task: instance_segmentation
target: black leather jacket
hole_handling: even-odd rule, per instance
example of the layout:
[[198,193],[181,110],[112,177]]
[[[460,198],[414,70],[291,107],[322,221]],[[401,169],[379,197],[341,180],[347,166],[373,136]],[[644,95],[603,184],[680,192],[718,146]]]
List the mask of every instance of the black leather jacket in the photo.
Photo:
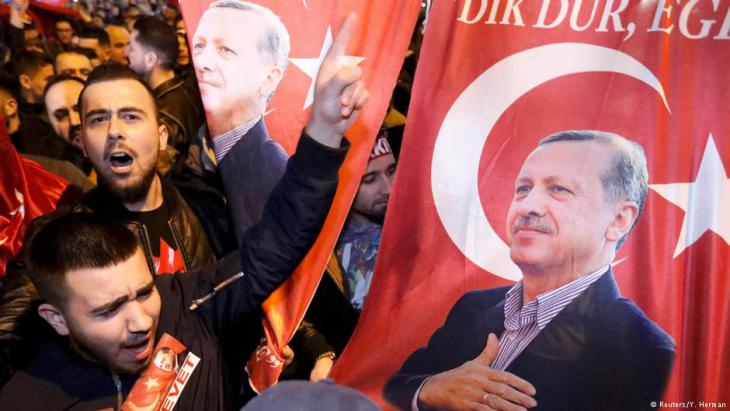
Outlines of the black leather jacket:
[[157,86],[154,90],[154,94],[157,99],[160,113],[159,121],[168,127],[168,146],[173,146],[178,153],[178,161],[184,160],[187,156],[189,147],[198,131],[205,121],[205,117],[201,100],[196,90],[191,89],[184,79],[177,76]]
[[[162,184],[163,196],[165,200],[164,205],[168,208],[169,224],[178,249],[181,253],[186,270],[194,269],[215,262],[216,256],[201,222],[188,204],[173,185],[161,178]],[[124,223],[136,234],[142,245],[151,272],[156,272],[153,260],[152,247],[147,228],[140,222],[134,219],[133,215],[118,201],[109,193],[99,188],[92,190],[73,208],[73,212],[93,212]]]

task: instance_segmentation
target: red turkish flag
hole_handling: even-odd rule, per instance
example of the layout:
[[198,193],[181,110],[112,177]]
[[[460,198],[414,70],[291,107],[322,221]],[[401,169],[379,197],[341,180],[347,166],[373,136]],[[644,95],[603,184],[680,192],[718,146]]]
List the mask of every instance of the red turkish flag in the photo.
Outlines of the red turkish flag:
[[[319,65],[349,12],[355,12],[359,18],[347,50],[351,62],[358,62],[371,96],[356,122],[345,134],[352,145],[344,165],[340,171],[340,182],[333,206],[316,243],[289,280],[270,296],[263,306],[266,318],[264,323],[267,345],[261,345],[248,364],[251,381],[255,389],[260,390],[276,382],[284,362],[279,353],[291,338],[303,316],[315,291],[355,195],[373,143],[386,112],[389,100],[405,55],[419,9],[419,0],[380,0],[363,2],[355,0],[301,1],[253,1],[271,9],[281,20],[286,27],[291,39],[288,68],[272,99],[268,104],[265,120],[269,135],[290,154],[294,151],[302,130],[308,119],[311,109],[313,85]],[[205,0],[185,2],[181,4],[189,39],[193,36],[201,16],[211,2]]]
[[32,220],[55,209],[57,203],[69,184],[66,180],[49,172],[33,161],[22,158],[12,145],[0,116],[0,164],[2,164],[0,176],[0,275],[5,276],[8,261],[16,255],[22,246],[26,230]]
[[358,328],[334,370],[335,380],[361,390],[383,403],[381,392],[384,382],[402,365],[406,357],[427,340],[459,297],[472,289],[509,285],[521,275],[510,260],[505,238],[505,218],[520,166],[541,138],[560,130],[591,129],[614,132],[639,142],[647,152],[650,188],[643,215],[616,259],[615,275],[623,294],[632,299],[677,342],[677,353],[666,399],[672,401],[729,401],[730,357],[725,353],[730,340],[730,292],[728,259],[730,255],[730,182],[726,171],[730,165],[730,77],[726,76],[730,53],[730,14],[728,2],[587,2],[548,1],[500,2],[459,0],[434,2],[423,44],[398,171],[390,203],[374,279]]

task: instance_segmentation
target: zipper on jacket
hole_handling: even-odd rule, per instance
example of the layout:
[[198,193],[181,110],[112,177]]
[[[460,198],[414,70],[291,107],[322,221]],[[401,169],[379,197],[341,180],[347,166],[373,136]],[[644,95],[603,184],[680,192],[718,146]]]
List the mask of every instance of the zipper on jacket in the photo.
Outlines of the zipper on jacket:
[[122,389],[122,385],[121,381],[119,377],[116,373],[112,372],[111,371],[113,381],[115,385],[117,392],[117,402],[115,410],[120,411],[122,411],[123,398]]

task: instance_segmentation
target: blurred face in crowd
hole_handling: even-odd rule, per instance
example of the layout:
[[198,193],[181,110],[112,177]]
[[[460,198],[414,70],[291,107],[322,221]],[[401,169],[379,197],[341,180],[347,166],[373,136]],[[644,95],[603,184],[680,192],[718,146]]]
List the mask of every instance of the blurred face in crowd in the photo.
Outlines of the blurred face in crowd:
[[620,209],[626,204],[634,202],[621,201],[616,204],[610,204],[605,195],[601,179],[615,150],[606,144],[589,141],[559,141],[540,146],[530,154],[521,169],[515,184],[515,193],[507,215],[507,235],[512,260],[525,272],[552,273],[564,274],[569,273],[585,274],[607,263],[602,258],[607,251],[612,252],[617,241],[626,231],[618,232],[616,226],[617,218],[622,216]]
[[132,32],[137,18],[139,17],[141,13],[138,7],[131,7],[127,9],[124,15],[125,26],[128,32]]
[[139,81],[128,79],[121,79],[92,84],[85,91],[82,104],[82,138],[85,151],[97,172],[99,185],[105,187],[123,202],[137,202],[143,200],[148,193],[156,172],[156,165],[159,152],[165,148],[167,143],[167,128],[158,124],[156,110],[153,98],[147,90]]
[[102,15],[98,14],[94,14],[92,17],[92,24],[97,27],[103,28],[104,26],[104,19]]
[[42,102],[45,88],[49,80],[54,74],[54,67],[50,63],[43,66],[31,76],[22,74],[18,77],[22,88],[30,91],[29,102],[31,103]]
[[25,49],[29,51],[43,52],[40,35],[37,29],[33,28],[30,28],[23,31],[25,43]]
[[380,223],[383,222],[396,169],[396,162],[392,153],[388,153],[369,161],[367,168],[363,176],[351,209],[351,217],[357,221],[364,222],[368,220]]
[[66,140],[75,145],[81,148],[80,133],[80,127],[79,108],[77,102],[83,86],[80,82],[73,80],[66,80],[55,84],[47,91],[45,98],[45,103],[47,115],[55,132]]
[[72,41],[73,35],[73,29],[71,25],[68,21],[60,21],[55,23],[55,32],[58,39],[61,44],[66,45],[70,45]]
[[111,52],[110,47],[105,47],[100,44],[98,38],[85,38],[83,37],[79,39],[78,46],[84,48],[94,51],[95,57],[91,59],[92,66],[95,67],[102,63],[107,61],[110,57]]
[[129,41],[129,35],[125,28],[119,26],[109,25],[106,30],[110,37],[111,51],[110,60],[121,64],[128,65],[128,61],[125,54],[125,49]]
[[137,30],[133,30],[129,38],[129,42],[125,50],[125,54],[129,62],[130,68],[140,75],[144,75],[148,69],[146,62],[148,51],[149,50],[138,41],[139,34]]
[[172,25],[174,24],[178,14],[176,9],[168,6],[164,9],[163,14],[164,19],[167,24]]
[[85,81],[93,67],[93,66],[89,58],[83,54],[67,52],[58,54],[55,61],[55,70],[56,74],[64,74],[80,78]]
[[210,8],[203,14],[193,39],[193,55],[201,96],[206,110],[217,117],[231,118],[234,124],[239,124],[263,115],[267,98],[275,89],[283,74],[281,70],[270,57],[259,52],[258,45],[264,33],[266,23],[257,13],[231,8]]
[[178,50],[179,52],[177,60],[177,64],[182,67],[187,67],[190,63],[190,57],[189,50],[185,36],[182,34],[178,34],[177,37],[179,49]]
[[110,267],[74,270],[66,273],[66,299],[63,307],[54,307],[44,303],[38,311],[51,310],[61,314],[53,319],[44,316],[59,334],[68,336],[72,344],[76,349],[117,373],[132,374],[140,372],[150,361],[160,312],[161,300],[153,281],[142,250],[138,248],[136,252],[127,260]]

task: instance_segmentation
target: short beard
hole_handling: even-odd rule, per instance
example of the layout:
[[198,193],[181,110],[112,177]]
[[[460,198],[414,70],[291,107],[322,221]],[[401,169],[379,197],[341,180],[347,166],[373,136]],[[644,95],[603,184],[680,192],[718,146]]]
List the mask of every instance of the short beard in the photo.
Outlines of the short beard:
[[109,192],[122,203],[135,203],[144,199],[148,194],[153,180],[156,174],[156,167],[152,167],[134,184],[123,185],[116,183],[113,179],[108,177],[104,172],[98,173],[98,185]]

